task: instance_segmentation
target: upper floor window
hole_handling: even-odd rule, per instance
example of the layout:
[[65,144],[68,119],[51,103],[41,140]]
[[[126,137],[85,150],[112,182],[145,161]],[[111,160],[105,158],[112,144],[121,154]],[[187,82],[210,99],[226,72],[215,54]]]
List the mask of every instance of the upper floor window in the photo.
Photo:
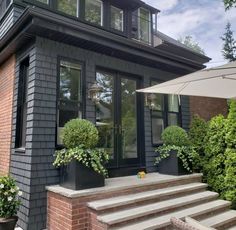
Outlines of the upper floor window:
[[133,11],[132,20],[132,34],[133,38],[148,44],[151,44],[151,14],[149,10],[143,8],[139,8],[139,9],[134,12]]
[[101,26],[103,25],[103,2],[99,0],[85,0],[85,20],[89,22],[97,24]]
[[[79,4],[79,0],[57,0],[57,9],[60,11],[73,16],[78,16],[78,10]],[[42,1],[48,1],[46,0],[39,0]]]
[[144,42],[150,44],[151,40],[151,18],[150,11],[142,8],[140,8],[139,11],[139,26],[138,30],[139,34],[139,39]]
[[121,9],[114,6],[111,6],[110,10],[111,18],[111,28],[116,30],[121,31],[123,32],[124,30],[124,11]]

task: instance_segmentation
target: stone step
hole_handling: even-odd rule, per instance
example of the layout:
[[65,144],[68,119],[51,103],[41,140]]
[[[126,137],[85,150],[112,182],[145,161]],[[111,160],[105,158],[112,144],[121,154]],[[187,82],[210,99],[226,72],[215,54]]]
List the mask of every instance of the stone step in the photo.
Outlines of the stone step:
[[236,230],[236,226],[232,226],[232,227],[226,229],[229,230]]
[[201,202],[205,202],[209,201],[218,197],[218,194],[214,192],[206,191],[205,192],[201,192],[194,194],[172,199],[147,205],[139,206],[140,207],[131,208],[121,211],[117,211],[110,214],[101,215],[96,218],[101,222],[106,224],[109,225],[119,224],[124,222],[136,219],[141,218],[155,214],[155,215],[162,212],[166,212],[175,209],[189,205],[195,205],[200,203]]
[[226,201],[222,200],[215,200],[217,201],[213,201],[209,202],[189,208],[184,209],[180,211],[177,211],[173,212],[157,217],[153,217],[146,220],[140,221],[135,221],[135,223],[129,224],[123,227],[110,228],[108,229],[117,230],[148,230],[163,229],[169,226],[170,226],[170,218],[172,217],[176,217],[182,219],[187,216],[194,218],[200,216],[213,214],[215,212],[221,209],[225,209],[230,207],[231,203],[231,202]]
[[230,211],[226,211],[217,215],[215,215],[206,219],[199,221],[205,226],[207,226],[215,228],[219,228],[223,226],[227,225],[233,222],[234,221],[236,221],[236,211],[234,210],[228,210]]
[[207,184],[201,183],[192,183],[190,184],[181,185],[177,186],[169,187],[163,189],[153,190],[145,192],[141,192],[139,193],[122,196],[106,199],[90,202],[86,205],[91,208],[97,211],[104,211],[107,209],[116,208],[133,204],[146,201],[158,199],[163,199],[167,197],[172,196],[176,197],[179,196],[184,193],[186,194],[188,193],[192,193],[197,191],[204,190],[207,188]]

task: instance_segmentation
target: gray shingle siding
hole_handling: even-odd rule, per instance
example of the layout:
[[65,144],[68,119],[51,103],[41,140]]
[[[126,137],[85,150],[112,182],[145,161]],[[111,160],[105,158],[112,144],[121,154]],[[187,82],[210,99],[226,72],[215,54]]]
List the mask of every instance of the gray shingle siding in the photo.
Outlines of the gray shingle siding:
[[2,21],[0,23],[0,39],[5,35],[17,20],[19,18],[23,11],[23,8],[17,7],[18,6],[13,6],[12,8],[6,17],[2,19]]
[[[86,88],[95,81],[96,68],[102,67],[127,73],[142,76],[144,80],[143,85],[145,87],[150,85],[150,79],[153,78],[164,80],[176,77],[175,75],[152,68],[110,57],[101,54],[37,37],[35,43],[23,51],[17,54],[16,73],[13,115],[12,149],[11,164],[11,173],[16,179],[20,187],[23,192],[22,205],[19,212],[19,225],[25,230],[40,230],[46,227],[46,194],[45,185],[58,184],[59,180],[58,170],[52,166],[56,135],[56,118],[57,114],[56,107],[57,83],[57,73],[59,57],[71,58],[84,64],[84,73],[86,77]],[[30,64],[29,71],[28,94],[27,121],[26,150],[22,152],[14,149],[16,122],[17,89],[20,61],[29,54],[29,60]],[[145,142],[146,165],[148,172],[157,171],[153,163],[155,155],[151,139],[151,129],[150,110],[146,107],[144,112]],[[95,123],[95,107],[87,95],[85,102],[86,106],[85,117]],[[187,113],[188,109],[187,100],[185,98],[183,106],[183,112]],[[183,114],[183,125],[187,127],[188,119]]]

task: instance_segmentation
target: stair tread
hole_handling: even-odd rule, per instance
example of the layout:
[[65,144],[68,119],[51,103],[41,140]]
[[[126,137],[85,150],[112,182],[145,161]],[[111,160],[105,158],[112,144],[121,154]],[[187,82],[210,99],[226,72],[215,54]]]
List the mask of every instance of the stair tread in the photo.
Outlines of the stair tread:
[[148,220],[140,221],[136,222],[132,224],[127,224],[126,226],[117,228],[111,228],[114,230],[138,230],[136,229],[143,230],[152,230],[165,227],[169,225],[170,223],[170,218],[172,217],[183,218],[187,216],[191,217],[195,217],[200,215],[209,213],[221,208],[223,208],[230,207],[231,203],[232,202],[221,200],[217,200],[215,201],[207,202],[207,203],[199,205],[179,211],[177,211],[158,217],[149,218]]
[[108,208],[112,208],[133,203],[150,199],[152,199],[169,195],[173,195],[180,192],[184,192],[193,191],[197,189],[202,189],[207,187],[207,184],[201,183],[190,183],[192,184],[188,184],[176,186],[160,189],[145,192],[141,192],[134,194],[127,195],[123,196],[110,198],[108,199],[104,199],[92,202],[90,202],[86,205],[91,208],[97,210],[104,210]]
[[230,210],[208,218],[201,221],[200,221],[203,225],[216,228],[217,227],[219,227],[223,225],[231,222],[232,221],[236,220],[236,211],[234,210]]
[[195,202],[202,201],[212,198],[216,198],[218,195],[217,193],[209,191],[204,191],[206,192],[201,192],[194,194],[188,195],[181,197],[163,201],[141,206],[114,212],[110,214],[106,214],[98,216],[98,220],[102,222],[110,225],[126,221],[132,219],[142,217],[146,215],[156,213],[167,210],[171,208],[175,208],[190,204]]

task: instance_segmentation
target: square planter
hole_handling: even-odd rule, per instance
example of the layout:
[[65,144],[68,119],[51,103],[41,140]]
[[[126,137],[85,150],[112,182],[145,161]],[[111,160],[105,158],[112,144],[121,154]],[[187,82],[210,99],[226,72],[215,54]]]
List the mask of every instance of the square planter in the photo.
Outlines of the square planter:
[[158,165],[158,172],[162,174],[175,175],[182,175],[189,174],[189,173],[183,166],[181,159],[180,160],[177,156],[177,152],[175,151],[171,151],[170,154],[171,155],[167,158],[162,160]]
[[61,167],[60,172],[60,185],[63,187],[74,190],[78,190],[87,189],[91,188],[102,187],[105,185],[105,181],[104,177],[96,172],[92,169],[85,166],[79,162],[75,160],[71,162],[66,166]]

